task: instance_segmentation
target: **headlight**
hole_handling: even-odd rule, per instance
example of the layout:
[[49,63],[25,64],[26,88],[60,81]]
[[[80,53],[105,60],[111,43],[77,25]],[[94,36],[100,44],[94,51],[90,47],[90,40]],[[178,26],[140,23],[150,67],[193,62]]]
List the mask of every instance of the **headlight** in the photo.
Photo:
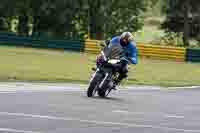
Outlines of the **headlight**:
[[112,59],[113,60],[109,60],[108,63],[112,64],[116,64],[120,62],[120,60]]

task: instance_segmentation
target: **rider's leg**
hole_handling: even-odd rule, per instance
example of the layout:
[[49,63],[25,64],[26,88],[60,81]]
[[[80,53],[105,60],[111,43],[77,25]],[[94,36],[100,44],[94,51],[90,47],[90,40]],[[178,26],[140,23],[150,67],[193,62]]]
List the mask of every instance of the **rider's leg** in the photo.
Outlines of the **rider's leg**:
[[121,72],[120,70],[118,79],[116,79],[115,83],[114,88],[116,91],[116,86],[118,86],[121,82],[123,79],[128,77],[128,65],[124,65],[123,67],[122,65]]
[[125,67],[124,65],[121,69],[119,76],[117,80],[117,83],[120,83],[123,79],[128,77],[128,69],[127,64]]

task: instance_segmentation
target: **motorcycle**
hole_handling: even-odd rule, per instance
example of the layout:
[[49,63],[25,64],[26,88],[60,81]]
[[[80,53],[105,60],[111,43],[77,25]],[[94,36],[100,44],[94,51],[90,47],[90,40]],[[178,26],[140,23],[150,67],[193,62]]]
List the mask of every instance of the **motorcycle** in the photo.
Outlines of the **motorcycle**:
[[97,57],[97,68],[92,70],[96,71],[92,74],[92,75],[90,80],[88,89],[87,90],[87,96],[89,97],[93,97],[97,93],[99,96],[104,98],[108,96],[113,89],[115,89],[116,84],[116,80],[118,79],[121,64],[120,63],[121,60],[118,58],[119,59],[113,58],[108,58],[105,54],[105,49],[109,48],[108,47],[108,43],[107,41],[106,46],[101,44],[102,47],[104,47],[99,57]]

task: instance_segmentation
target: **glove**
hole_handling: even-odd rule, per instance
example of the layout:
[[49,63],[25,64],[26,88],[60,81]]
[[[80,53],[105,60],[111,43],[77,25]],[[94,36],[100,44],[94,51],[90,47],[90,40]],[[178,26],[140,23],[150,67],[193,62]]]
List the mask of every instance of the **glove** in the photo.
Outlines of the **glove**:
[[123,57],[120,59],[120,61],[125,62],[129,62],[129,60],[127,58]]
[[120,63],[123,65],[126,65],[130,62],[124,57],[120,59]]

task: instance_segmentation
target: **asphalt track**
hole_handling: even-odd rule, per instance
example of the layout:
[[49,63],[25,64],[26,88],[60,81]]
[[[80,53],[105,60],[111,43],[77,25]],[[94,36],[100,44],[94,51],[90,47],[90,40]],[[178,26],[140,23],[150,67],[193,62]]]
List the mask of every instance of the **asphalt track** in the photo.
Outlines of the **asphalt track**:
[[182,88],[176,89],[171,89],[151,87],[129,87],[129,89],[120,90],[112,93],[109,98],[103,99],[98,97],[92,98],[87,98],[85,91],[86,86],[81,85],[59,84],[42,84],[20,83],[0,83],[0,133],[184,133],[200,133],[200,89],[199,87],[187,89]]

